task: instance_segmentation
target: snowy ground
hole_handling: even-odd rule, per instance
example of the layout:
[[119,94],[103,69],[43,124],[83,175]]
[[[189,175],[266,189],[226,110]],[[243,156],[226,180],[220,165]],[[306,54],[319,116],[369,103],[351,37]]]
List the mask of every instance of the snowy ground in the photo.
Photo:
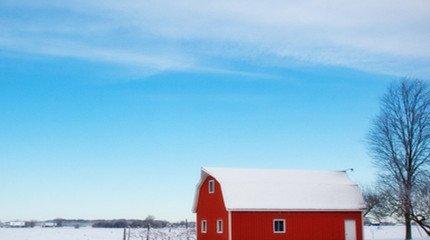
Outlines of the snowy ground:
[[[0,239],[3,240],[122,240],[124,230],[120,229],[81,228],[80,229],[68,228],[37,228],[26,228],[20,229],[4,228],[0,228]],[[365,240],[399,240],[403,239],[403,232],[404,230],[402,226],[386,226],[382,227],[365,227]],[[160,240],[168,239],[173,240],[186,240],[186,234],[185,229],[174,229],[170,231],[167,228],[159,231],[153,231],[149,239]],[[137,240],[146,239],[146,232],[139,230],[131,233],[131,240]],[[414,239],[421,240],[430,240],[430,237],[425,237],[424,233],[417,228],[414,227]],[[190,239],[194,239],[192,232]]]
[[[381,227],[371,226],[366,226],[365,228],[365,232],[364,232],[366,240],[399,240],[404,239],[404,226],[385,226]],[[420,240],[430,240],[430,238],[426,236],[425,232],[424,232],[419,228],[415,226],[413,228],[413,239]]]

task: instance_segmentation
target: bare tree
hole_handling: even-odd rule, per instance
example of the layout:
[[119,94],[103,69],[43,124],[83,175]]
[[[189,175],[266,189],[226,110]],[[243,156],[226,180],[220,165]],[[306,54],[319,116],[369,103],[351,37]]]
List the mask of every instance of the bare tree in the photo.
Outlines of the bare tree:
[[366,204],[366,208],[364,212],[364,216],[370,219],[375,220],[378,222],[380,222],[386,217],[390,215],[390,211],[386,204],[386,200],[385,193],[380,191],[376,188],[372,187],[366,187],[362,189],[364,200]]
[[364,216],[366,216],[374,210],[381,202],[380,196],[379,195],[373,188],[367,187],[363,189],[363,194],[364,200],[366,204],[366,208],[364,212]]
[[405,239],[411,239],[411,221],[413,221],[413,213],[414,207],[413,196],[418,189],[418,181],[424,177],[426,170],[430,164],[430,93],[427,84],[421,81],[412,79],[404,79],[398,83],[391,85],[387,92],[382,98],[380,112],[374,121],[369,134],[368,140],[374,165],[379,168],[380,181],[381,185],[385,187],[389,197],[387,200],[396,207],[393,211],[402,215],[405,223]]

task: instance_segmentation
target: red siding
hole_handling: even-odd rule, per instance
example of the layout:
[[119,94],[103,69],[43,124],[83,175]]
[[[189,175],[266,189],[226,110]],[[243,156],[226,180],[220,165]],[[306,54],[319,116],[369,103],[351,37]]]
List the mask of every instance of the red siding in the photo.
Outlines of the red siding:
[[[283,239],[294,240],[345,240],[344,225],[346,219],[356,220],[356,226],[357,240],[362,240],[362,223],[361,212],[232,212],[232,240],[279,240]],[[286,233],[278,234],[273,233],[273,219],[286,219]]]
[[[215,192],[213,193],[209,193],[208,184],[208,180],[214,180],[212,177],[208,177],[203,183],[200,188],[199,192],[199,196],[197,206],[197,217],[196,221],[197,227],[197,240],[228,240],[228,213],[226,210],[223,198],[220,184],[215,180]],[[219,218],[223,220],[223,233],[221,234],[216,232],[216,222]],[[204,218],[207,222],[207,233],[201,233],[201,222]]]

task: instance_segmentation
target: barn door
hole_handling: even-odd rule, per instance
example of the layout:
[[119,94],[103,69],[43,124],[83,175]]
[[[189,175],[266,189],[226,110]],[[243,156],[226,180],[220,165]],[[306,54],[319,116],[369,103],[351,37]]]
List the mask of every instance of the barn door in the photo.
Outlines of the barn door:
[[356,221],[354,220],[345,220],[345,240],[356,240]]

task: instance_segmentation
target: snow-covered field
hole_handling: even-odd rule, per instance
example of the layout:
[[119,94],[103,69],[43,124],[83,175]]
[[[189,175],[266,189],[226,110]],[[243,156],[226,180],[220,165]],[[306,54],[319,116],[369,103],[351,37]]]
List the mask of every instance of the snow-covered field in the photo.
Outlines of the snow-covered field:
[[[0,240],[122,240],[123,236],[123,229],[117,229],[85,228],[76,229],[72,228],[25,228],[21,229],[5,228],[0,228]],[[365,227],[365,240],[399,240],[403,239],[404,226],[385,226],[383,227]],[[157,231],[151,231],[150,239],[159,240],[185,240],[187,235],[184,229],[172,229],[169,233],[169,229],[164,229]],[[146,232],[142,230],[132,231],[130,238],[132,240],[139,240],[146,239]],[[421,240],[430,240],[430,238],[425,236],[425,234],[417,228],[415,226],[413,230],[414,239]],[[193,233],[191,233],[190,239],[195,239]]]
[[[122,240],[124,232],[123,229],[109,228],[93,228],[89,227],[76,229],[71,227],[55,228],[44,228],[36,227],[34,228],[0,228],[0,240]],[[166,228],[164,229],[151,229],[149,235],[149,240],[195,240],[195,229],[189,229],[180,228],[170,229]],[[126,233],[127,239],[134,240],[146,240],[147,234],[146,229],[132,229],[130,233]]]
[[[365,237],[366,240],[399,240],[404,239],[404,226],[385,226],[381,227],[371,226],[366,226],[364,231]],[[413,226],[413,239],[420,240],[430,240],[430,238],[426,236],[425,232],[420,229],[419,227]]]

